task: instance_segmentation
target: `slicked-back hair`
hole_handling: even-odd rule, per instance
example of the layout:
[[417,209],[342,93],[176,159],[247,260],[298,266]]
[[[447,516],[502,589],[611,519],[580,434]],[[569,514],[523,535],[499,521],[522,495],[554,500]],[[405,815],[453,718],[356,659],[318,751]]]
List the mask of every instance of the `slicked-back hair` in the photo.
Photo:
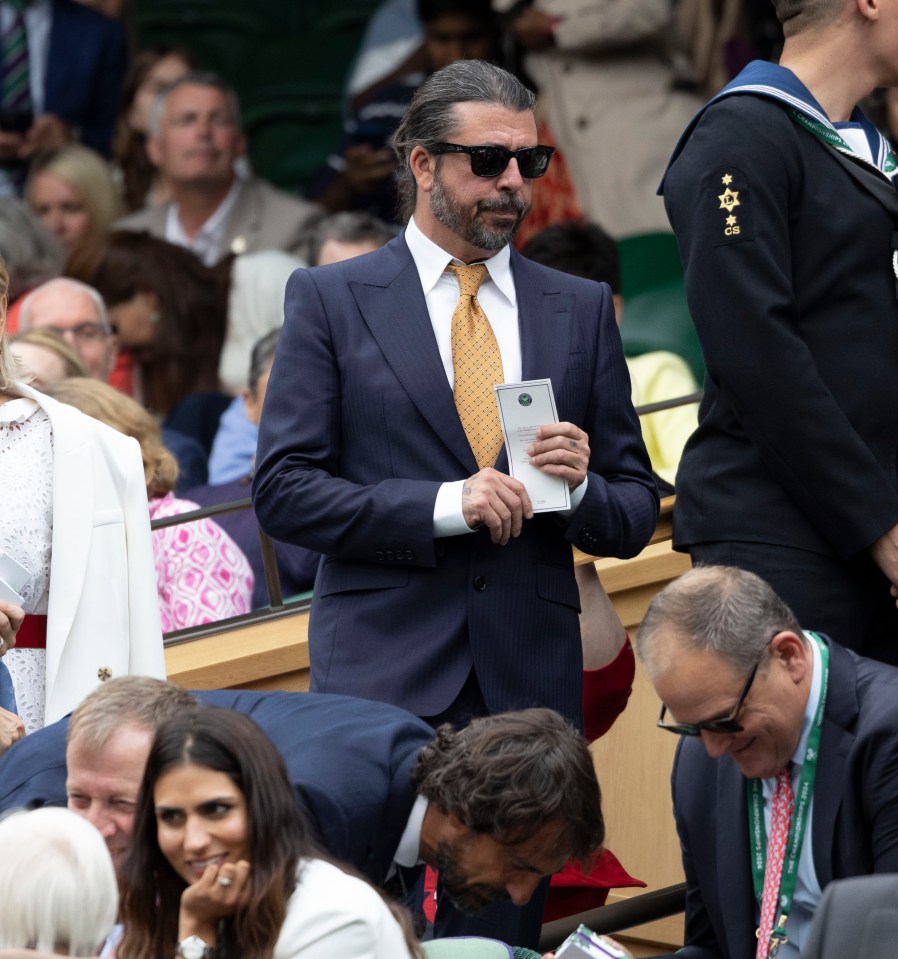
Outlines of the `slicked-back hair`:
[[459,128],[456,104],[474,102],[497,106],[515,112],[534,111],[536,102],[535,95],[510,73],[500,67],[483,60],[460,60],[432,74],[416,92],[403,119],[390,141],[399,161],[398,188],[400,207],[403,219],[407,221],[414,211],[416,196],[416,182],[409,164],[410,155],[417,145],[429,151],[440,141],[450,141]]
[[72,713],[67,730],[67,744],[77,742],[79,747],[88,752],[96,752],[104,748],[117,730],[125,725],[132,725],[147,729],[152,735],[165,722],[195,710],[199,704],[188,691],[167,681],[144,676],[124,676],[108,680],[90,693]]
[[445,814],[454,815],[475,833],[488,835],[502,845],[517,845],[535,836],[546,823],[559,823],[559,852],[585,861],[605,840],[599,785],[585,739],[556,712],[543,708],[533,708],[475,719],[460,731],[447,724],[438,728],[434,740],[421,749],[411,776],[419,792]]
[[710,651],[717,654],[739,674],[746,673],[759,663],[770,640],[780,631],[792,631],[804,640],[800,625],[792,611],[763,579],[749,571],[726,566],[698,566],[672,582],[654,597],[647,610],[637,634],[636,649],[651,677],[665,671],[675,651],[663,645],[661,633],[692,649]]
[[823,27],[836,18],[845,5],[845,0],[771,0],[775,9],[776,16],[783,27],[784,34],[787,38],[809,29]]
[[179,766],[193,764],[227,775],[244,796],[246,807],[248,858],[251,862],[248,903],[221,923],[225,947],[221,954],[236,959],[271,959],[296,879],[299,857],[315,854],[280,754],[259,726],[247,716],[230,709],[202,705],[188,715],[170,720],[159,728],[150,751],[137,801],[132,841],[121,871],[123,936],[117,951],[118,959],[171,959],[177,946],[179,902],[186,885],[164,856],[158,844],[154,797],[155,785],[164,774]]

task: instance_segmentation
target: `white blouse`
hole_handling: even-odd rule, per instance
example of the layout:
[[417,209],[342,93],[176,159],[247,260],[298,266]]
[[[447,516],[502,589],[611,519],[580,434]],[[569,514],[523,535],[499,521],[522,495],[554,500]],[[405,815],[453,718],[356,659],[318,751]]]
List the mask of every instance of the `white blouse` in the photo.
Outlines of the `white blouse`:
[[[0,548],[32,573],[31,578],[22,591],[25,612],[46,615],[48,607],[53,516],[52,495],[53,441],[50,422],[46,412],[31,398],[18,398],[0,405]],[[12,649],[3,659],[13,679],[19,713],[29,734],[43,725],[46,693],[46,651],[41,649]]]

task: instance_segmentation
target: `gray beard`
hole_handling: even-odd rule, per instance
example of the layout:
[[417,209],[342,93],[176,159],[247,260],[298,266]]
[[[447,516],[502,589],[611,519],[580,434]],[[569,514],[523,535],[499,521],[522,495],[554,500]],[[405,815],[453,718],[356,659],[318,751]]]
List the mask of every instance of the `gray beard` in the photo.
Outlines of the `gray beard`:
[[525,201],[517,195],[507,194],[502,198],[491,201],[483,201],[477,205],[478,211],[514,211],[517,215],[516,220],[509,226],[499,230],[491,229],[481,220],[475,218],[471,223],[466,220],[466,209],[451,199],[443,188],[441,178],[438,173],[434,178],[430,196],[431,212],[437,220],[466,242],[477,248],[490,251],[498,251],[514,239],[528,210]]

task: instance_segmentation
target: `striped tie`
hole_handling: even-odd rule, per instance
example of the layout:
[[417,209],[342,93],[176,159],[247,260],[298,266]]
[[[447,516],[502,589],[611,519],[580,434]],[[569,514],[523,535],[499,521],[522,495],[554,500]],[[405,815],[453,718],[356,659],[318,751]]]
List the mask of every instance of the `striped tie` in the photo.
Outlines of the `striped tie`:
[[32,111],[28,46],[24,14],[24,0],[9,0],[8,5],[11,9],[12,16],[0,38],[0,56],[2,56],[2,84],[0,84],[0,110],[19,113]]

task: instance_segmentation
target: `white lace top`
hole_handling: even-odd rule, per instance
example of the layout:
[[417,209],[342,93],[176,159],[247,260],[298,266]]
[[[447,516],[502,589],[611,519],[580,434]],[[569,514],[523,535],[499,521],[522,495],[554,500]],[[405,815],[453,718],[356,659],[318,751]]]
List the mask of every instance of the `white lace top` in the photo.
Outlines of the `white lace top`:
[[[52,526],[52,477],[53,455],[52,430],[47,414],[31,398],[18,398],[0,405],[0,548],[32,573],[31,579],[22,591],[25,613],[47,614],[49,593]],[[46,650],[12,649],[3,659],[13,678],[18,709],[28,733],[42,726],[45,708],[46,682]]]

